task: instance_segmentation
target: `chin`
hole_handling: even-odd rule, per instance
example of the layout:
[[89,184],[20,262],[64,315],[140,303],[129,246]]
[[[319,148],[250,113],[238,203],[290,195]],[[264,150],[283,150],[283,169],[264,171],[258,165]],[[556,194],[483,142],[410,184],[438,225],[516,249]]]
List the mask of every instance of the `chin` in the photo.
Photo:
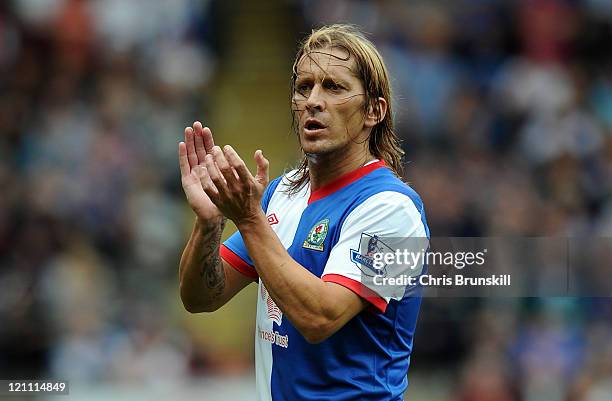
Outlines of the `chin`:
[[328,153],[331,147],[330,144],[325,143],[325,141],[321,140],[302,140],[302,149],[305,153],[309,154],[313,154]]
[[337,153],[342,147],[326,145],[322,144],[319,146],[306,146],[302,148],[303,152],[305,153],[308,158],[315,158],[323,156],[331,155]]
[[334,153],[346,148],[348,145],[348,143],[339,143],[339,141],[334,141],[327,137],[319,136],[321,137],[312,137],[308,138],[301,136],[300,140],[302,149],[305,154],[310,155],[324,155]]

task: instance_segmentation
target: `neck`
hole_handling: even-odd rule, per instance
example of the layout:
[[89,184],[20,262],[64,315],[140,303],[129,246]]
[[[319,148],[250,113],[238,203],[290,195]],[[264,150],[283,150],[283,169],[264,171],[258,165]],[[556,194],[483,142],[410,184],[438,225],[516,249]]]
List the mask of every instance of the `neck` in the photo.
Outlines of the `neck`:
[[368,151],[362,152],[343,152],[343,148],[336,151],[324,154],[307,154],[309,176],[311,189],[313,191],[327,184],[344,175],[361,167],[368,162],[376,159]]

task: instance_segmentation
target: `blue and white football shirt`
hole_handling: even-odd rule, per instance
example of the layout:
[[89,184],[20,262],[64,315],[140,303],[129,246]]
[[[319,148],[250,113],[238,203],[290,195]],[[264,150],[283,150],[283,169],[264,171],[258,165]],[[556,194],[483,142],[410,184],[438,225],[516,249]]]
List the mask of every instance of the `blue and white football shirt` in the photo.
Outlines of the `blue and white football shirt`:
[[258,276],[239,232],[234,233],[221,247],[221,256],[235,269],[259,282],[256,333],[256,375],[258,400],[290,401],[303,400],[401,400],[407,385],[407,373],[421,298],[419,291],[394,298],[380,295],[362,284],[362,272],[351,255],[351,250],[359,249],[362,234],[381,237],[429,237],[422,201],[416,192],[397,178],[381,161],[374,161],[312,192],[307,184],[298,193],[290,196],[286,193],[289,183],[284,175],[272,181],[264,193],[262,204],[269,223],[292,258],[322,280],[342,285],[367,300],[372,305],[356,316],[337,332],[319,344],[309,344],[276,305]]

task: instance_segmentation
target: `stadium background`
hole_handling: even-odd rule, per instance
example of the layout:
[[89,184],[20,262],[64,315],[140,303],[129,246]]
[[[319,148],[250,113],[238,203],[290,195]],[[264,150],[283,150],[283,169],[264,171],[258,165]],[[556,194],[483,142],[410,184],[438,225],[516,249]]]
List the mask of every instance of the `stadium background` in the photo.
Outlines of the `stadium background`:
[[[214,315],[190,315],[182,309],[177,290],[177,263],[193,219],[181,189],[175,152],[184,127],[197,119],[212,127],[218,143],[232,143],[247,160],[256,148],[263,148],[276,175],[294,163],[299,154],[289,127],[289,76],[297,40],[319,23],[352,22],[364,27],[382,51],[394,80],[397,126],[408,160],[406,178],[423,197],[433,236],[612,236],[612,2],[604,0],[562,1],[329,1],[83,0],[13,0],[0,3],[0,378],[59,378],[71,380],[72,399],[103,400],[241,400],[253,398],[254,286]],[[409,400],[504,401],[602,401],[612,399],[612,301],[594,298],[426,299],[422,308],[410,373]]]

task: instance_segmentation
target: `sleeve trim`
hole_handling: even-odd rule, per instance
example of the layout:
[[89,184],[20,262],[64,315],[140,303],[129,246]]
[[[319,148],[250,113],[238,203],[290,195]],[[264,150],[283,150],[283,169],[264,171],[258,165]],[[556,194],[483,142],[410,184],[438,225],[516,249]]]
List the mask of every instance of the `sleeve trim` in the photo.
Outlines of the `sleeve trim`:
[[385,299],[381,297],[372,290],[358,281],[354,280],[342,275],[330,273],[322,276],[322,280],[326,282],[332,282],[340,285],[352,291],[362,298],[369,302],[380,312],[385,313],[388,304]]
[[259,277],[255,269],[235,253],[226,246],[222,244],[219,251],[221,258],[227,262],[231,266],[236,270],[242,274],[257,281]]

